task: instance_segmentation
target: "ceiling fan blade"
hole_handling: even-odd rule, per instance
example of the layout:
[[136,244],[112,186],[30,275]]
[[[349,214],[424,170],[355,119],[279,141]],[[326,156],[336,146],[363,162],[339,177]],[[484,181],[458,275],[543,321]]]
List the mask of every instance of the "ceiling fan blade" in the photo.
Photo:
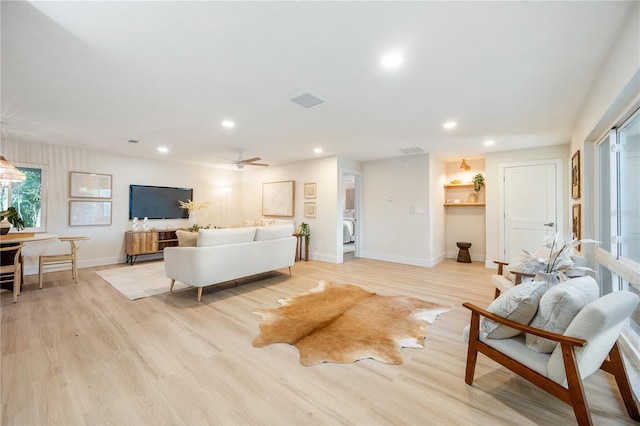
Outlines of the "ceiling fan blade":
[[241,162],[248,163],[253,163],[253,162],[261,160],[261,158],[259,157],[253,157],[253,158],[242,160],[241,161]]
[[255,163],[251,162],[253,163],[246,163],[247,165],[254,166],[269,166],[269,164],[261,163]]

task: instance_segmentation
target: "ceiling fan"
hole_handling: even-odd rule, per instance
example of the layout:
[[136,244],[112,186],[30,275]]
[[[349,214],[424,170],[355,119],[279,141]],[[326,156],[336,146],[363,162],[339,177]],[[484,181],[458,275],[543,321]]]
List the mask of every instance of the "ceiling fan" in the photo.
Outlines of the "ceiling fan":
[[239,151],[239,154],[237,159],[236,160],[232,160],[232,163],[235,164],[238,169],[243,169],[246,165],[255,166],[269,166],[269,164],[263,163],[256,163],[262,159],[259,157],[255,157],[247,159],[243,159],[242,156],[242,151]]

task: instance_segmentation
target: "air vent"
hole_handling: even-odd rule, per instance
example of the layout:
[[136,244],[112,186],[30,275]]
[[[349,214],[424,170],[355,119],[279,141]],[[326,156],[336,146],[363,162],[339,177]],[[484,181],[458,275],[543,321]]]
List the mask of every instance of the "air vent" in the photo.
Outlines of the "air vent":
[[423,153],[425,152],[422,148],[415,146],[417,147],[412,147],[400,149],[398,150],[404,154],[412,154]]
[[304,91],[288,98],[288,100],[301,107],[307,109],[316,107],[328,102],[328,100],[321,97],[315,94],[310,91]]

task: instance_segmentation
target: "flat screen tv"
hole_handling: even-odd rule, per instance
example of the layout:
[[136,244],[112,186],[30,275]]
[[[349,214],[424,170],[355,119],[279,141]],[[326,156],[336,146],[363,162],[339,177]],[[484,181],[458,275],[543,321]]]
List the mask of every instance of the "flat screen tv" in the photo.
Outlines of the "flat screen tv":
[[193,200],[193,188],[164,187],[141,185],[130,185],[129,204],[129,220],[135,217],[142,218],[146,217],[150,219],[175,219],[188,218],[188,210],[180,208],[179,201]]

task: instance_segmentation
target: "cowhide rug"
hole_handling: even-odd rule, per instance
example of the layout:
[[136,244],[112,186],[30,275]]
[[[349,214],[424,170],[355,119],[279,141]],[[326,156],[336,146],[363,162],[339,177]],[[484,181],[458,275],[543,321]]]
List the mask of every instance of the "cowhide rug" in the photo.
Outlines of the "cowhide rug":
[[309,366],[325,362],[348,363],[367,358],[398,365],[403,362],[400,352],[401,347],[421,348],[429,326],[439,314],[450,310],[441,306],[415,298],[403,296],[383,296],[368,292],[355,285],[339,285],[326,281],[321,281],[317,287],[305,293],[278,301],[282,306],[278,308],[257,310],[253,312],[262,316],[259,335],[253,340],[253,346],[262,347],[274,343],[288,343],[294,345],[300,353],[300,364]]

